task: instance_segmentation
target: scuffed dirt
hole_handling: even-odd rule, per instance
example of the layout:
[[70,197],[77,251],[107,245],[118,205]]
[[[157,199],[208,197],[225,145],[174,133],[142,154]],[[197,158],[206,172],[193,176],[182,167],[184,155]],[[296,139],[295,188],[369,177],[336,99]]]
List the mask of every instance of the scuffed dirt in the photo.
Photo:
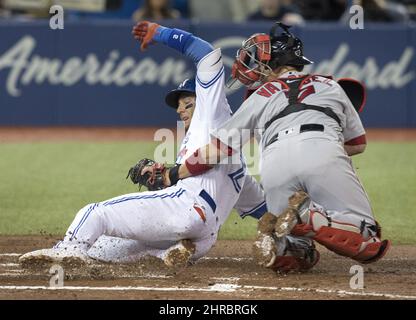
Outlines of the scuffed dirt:
[[[394,246],[384,259],[374,264],[364,266],[364,290],[352,290],[349,285],[351,277],[350,267],[357,264],[353,261],[333,254],[320,247],[321,260],[312,271],[302,274],[279,275],[257,266],[251,256],[252,241],[218,241],[206,258],[191,266],[173,269],[166,267],[159,259],[149,258],[133,265],[124,265],[96,263],[89,265],[74,267],[63,266],[65,270],[64,286],[91,287],[135,287],[139,290],[110,291],[100,290],[5,290],[0,288],[0,299],[376,299],[395,298],[395,296],[372,296],[343,294],[337,290],[359,293],[378,293],[416,297],[416,246]],[[17,264],[18,255],[6,256],[3,253],[23,253],[28,251],[52,246],[58,238],[41,236],[11,237],[1,236],[0,241],[0,286],[49,286],[50,277],[48,265],[24,270]],[[240,286],[235,290],[224,292],[215,288],[232,285]],[[179,288],[173,291],[156,291],[162,288]],[[199,292],[193,289],[204,289]]]

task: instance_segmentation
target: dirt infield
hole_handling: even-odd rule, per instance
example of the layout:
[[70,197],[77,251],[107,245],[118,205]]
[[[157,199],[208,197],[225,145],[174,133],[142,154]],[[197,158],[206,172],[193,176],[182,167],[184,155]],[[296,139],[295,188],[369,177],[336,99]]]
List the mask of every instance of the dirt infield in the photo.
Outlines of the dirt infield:
[[[0,127],[0,143],[11,142],[28,142],[51,141],[142,141],[152,141],[157,128],[132,128],[124,127],[120,128],[114,127],[48,127]],[[416,141],[416,129],[367,129],[367,137],[369,141]],[[176,132],[176,128],[172,128],[172,132]]]
[[[166,268],[159,261],[149,260],[133,265],[122,265],[96,264],[75,268],[65,267],[65,277],[64,288],[49,288],[49,266],[24,270],[18,263],[18,255],[32,250],[51,247],[58,239],[51,236],[0,236],[0,299],[416,299],[416,246],[394,246],[383,260],[368,266],[364,266],[364,289],[351,289],[350,284],[351,277],[350,268],[357,264],[352,260],[340,257],[320,247],[321,261],[312,271],[302,274],[277,275],[271,271],[258,267],[251,257],[251,241],[219,241],[207,256],[192,266],[178,270]],[[153,140],[154,128],[0,128],[0,143],[17,142],[62,141],[128,141]],[[368,132],[368,141],[416,141],[416,129],[397,130],[371,129]]]
[[22,269],[18,262],[19,254],[30,250],[52,246],[58,239],[51,237],[38,236],[34,237],[11,237],[1,236],[0,241],[0,299],[416,299],[416,246],[395,246],[381,262],[368,266],[364,266],[364,289],[350,289],[350,269],[356,262],[340,257],[320,248],[322,254],[320,263],[309,273],[301,274],[277,275],[271,271],[257,267],[251,256],[251,241],[219,241],[206,257],[191,266],[181,269],[170,269],[162,265],[159,261],[147,260],[134,265],[94,264],[90,266],[65,268],[65,276],[64,287],[53,289],[49,287],[50,275],[48,266],[31,269]]

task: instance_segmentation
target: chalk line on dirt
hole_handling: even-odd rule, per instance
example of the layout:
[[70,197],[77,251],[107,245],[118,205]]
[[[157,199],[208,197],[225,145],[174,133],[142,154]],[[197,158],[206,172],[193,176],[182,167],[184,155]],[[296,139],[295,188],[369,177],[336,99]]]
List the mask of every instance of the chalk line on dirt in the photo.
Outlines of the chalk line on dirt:
[[248,257],[233,257],[225,256],[223,257],[203,257],[200,259],[198,260],[222,260],[239,261],[247,261],[254,260],[254,258]]
[[226,292],[231,293],[258,290],[269,290],[285,292],[304,292],[328,294],[334,294],[340,296],[354,296],[371,297],[397,299],[409,299],[416,300],[416,296],[391,294],[387,293],[367,292],[355,292],[342,290],[320,289],[285,287],[275,287],[255,286],[241,285],[222,283],[218,283],[210,287],[201,288],[195,287],[149,287],[139,286],[135,287],[131,286],[125,287],[118,286],[108,287],[74,286],[55,287],[37,286],[0,286],[0,290],[9,290],[13,291],[24,290],[55,290],[78,291],[185,291],[208,292]]
[[15,263],[0,263],[0,267],[15,267],[20,266],[19,264]]
[[367,292],[357,292],[341,290],[323,289],[302,288],[290,287],[275,287],[253,286],[242,286],[247,289],[260,290],[273,290],[297,292],[310,292],[341,295],[344,296],[362,296],[386,298],[399,299],[411,299],[416,300],[416,296],[403,295],[399,295],[387,293]]

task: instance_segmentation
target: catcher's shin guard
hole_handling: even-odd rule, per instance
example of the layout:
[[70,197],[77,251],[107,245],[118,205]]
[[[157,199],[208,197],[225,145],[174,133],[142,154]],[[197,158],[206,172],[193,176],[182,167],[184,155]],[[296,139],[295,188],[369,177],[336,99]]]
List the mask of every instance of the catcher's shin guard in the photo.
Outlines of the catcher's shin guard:
[[374,230],[367,237],[363,236],[363,229],[366,225],[364,222],[362,228],[350,224],[334,221],[324,213],[312,209],[308,209],[300,214],[303,223],[297,224],[292,230],[292,235],[302,236],[306,236],[313,239],[330,250],[340,255],[349,257],[363,264],[375,262],[383,257],[387,252],[391,244],[390,240],[381,240],[381,234],[379,225],[373,226]]

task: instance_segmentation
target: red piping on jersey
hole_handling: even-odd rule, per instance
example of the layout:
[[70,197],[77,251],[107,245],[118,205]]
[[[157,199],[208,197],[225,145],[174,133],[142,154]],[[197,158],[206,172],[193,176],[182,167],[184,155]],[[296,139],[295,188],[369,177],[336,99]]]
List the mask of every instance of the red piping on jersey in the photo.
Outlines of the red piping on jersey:
[[213,167],[209,165],[204,163],[205,161],[200,154],[200,150],[198,149],[185,161],[185,165],[188,170],[191,174],[192,175],[198,175],[204,173],[212,168]]
[[205,224],[206,220],[206,216],[204,212],[200,207],[195,204],[193,207],[195,210],[199,215]]
[[343,144],[347,145],[362,145],[367,143],[366,140],[366,134],[359,136],[348,141]]

